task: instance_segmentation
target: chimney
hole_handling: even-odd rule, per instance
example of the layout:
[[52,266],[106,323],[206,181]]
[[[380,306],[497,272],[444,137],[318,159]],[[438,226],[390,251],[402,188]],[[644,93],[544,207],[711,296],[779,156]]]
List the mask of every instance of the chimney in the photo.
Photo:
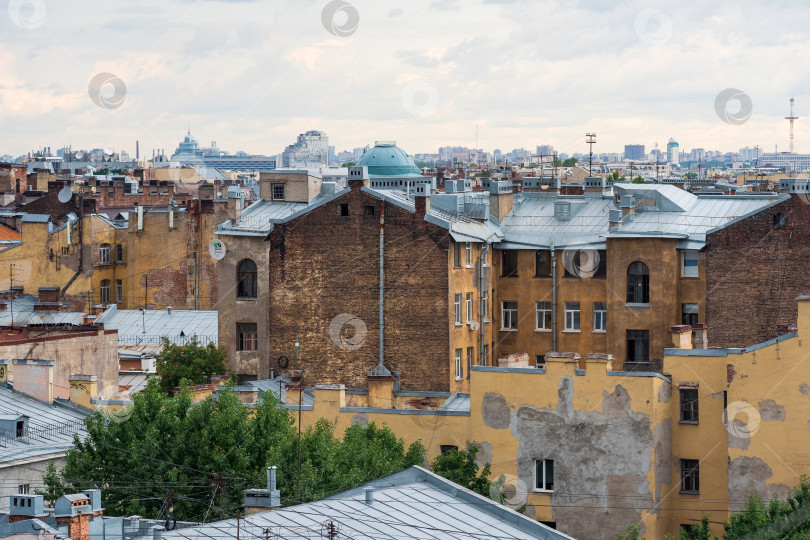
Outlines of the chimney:
[[490,216],[499,223],[512,211],[514,204],[514,198],[512,188],[512,181],[508,180],[504,181],[498,181],[492,180],[489,185],[490,193],[489,199],[490,205]]
[[53,403],[53,376],[54,360],[26,359],[13,359],[14,390],[19,392],[49,403]]
[[620,207],[622,211],[622,218],[634,212],[635,204],[635,197],[632,195],[621,195],[620,202]]
[[588,177],[584,179],[583,185],[584,185],[584,193],[594,193],[603,194],[606,189],[606,182],[604,178],[600,177]]
[[685,349],[692,349],[691,336],[692,327],[689,325],[677,325],[671,327],[672,340],[674,348]]
[[244,196],[238,186],[233,186],[228,189],[228,216],[235,224],[241,217],[244,205]]
[[91,399],[98,396],[98,377],[94,375],[74,374],[69,376],[70,400],[71,402],[88,409],[92,409],[96,408],[91,403]]
[[11,523],[33,519],[44,519],[46,515],[44,508],[44,495],[33,495],[25,494],[23,495],[13,495],[9,497],[10,500],[8,522]]
[[267,489],[249,489],[244,491],[244,509],[246,515],[262,512],[273,509],[277,509],[281,507],[280,498],[280,491],[277,489],[276,480],[277,467],[273,466],[266,469],[267,477]]
[[695,341],[694,348],[699,349],[708,349],[707,335],[707,331],[708,325],[705,323],[696,323],[693,328],[695,335]]
[[424,216],[430,212],[430,195],[418,195],[414,197],[415,205],[415,212],[416,216],[424,218]]
[[372,505],[374,500],[373,493],[374,495],[374,488],[371,486],[366,486],[364,489],[365,499],[365,503],[369,505]]
[[362,167],[354,166],[349,168],[347,183],[348,187],[353,190],[358,190],[364,187],[370,187],[370,182],[368,174],[368,168],[364,166]]

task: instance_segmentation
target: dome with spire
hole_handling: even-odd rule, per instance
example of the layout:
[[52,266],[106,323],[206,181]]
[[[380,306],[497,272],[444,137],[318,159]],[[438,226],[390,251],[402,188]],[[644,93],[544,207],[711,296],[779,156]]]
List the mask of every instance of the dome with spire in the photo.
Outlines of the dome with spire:
[[356,164],[358,166],[364,166],[368,168],[368,173],[370,177],[377,177],[384,176],[388,177],[421,176],[420,170],[415,164],[413,158],[391,141],[376,141],[374,147],[363,154]]

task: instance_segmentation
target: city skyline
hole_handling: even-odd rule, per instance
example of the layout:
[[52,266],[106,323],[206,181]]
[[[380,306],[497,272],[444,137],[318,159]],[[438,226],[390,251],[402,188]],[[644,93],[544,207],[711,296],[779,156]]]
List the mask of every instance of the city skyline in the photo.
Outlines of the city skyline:
[[[627,2],[616,6],[593,0],[564,5],[554,2],[489,2],[466,4],[453,0],[419,1],[400,6],[357,1],[325,20],[327,1],[268,5],[252,1],[150,2],[136,8],[96,2],[87,10],[39,0],[2,14],[0,64],[7,77],[0,89],[0,119],[14,130],[0,138],[0,151],[18,156],[41,146],[112,147],[134,153],[134,140],[140,140],[142,154],[173,145],[189,121],[199,141],[215,138],[223,148],[255,154],[279,154],[296,134],[315,128],[328,133],[338,150],[364,146],[376,140],[391,139],[414,154],[449,144],[501,150],[547,144],[569,153],[585,150],[584,132],[596,132],[599,150],[620,152],[624,144],[643,143],[650,150],[674,137],[684,149],[699,147],[731,151],[758,143],[767,151],[788,149],[789,97],[796,97],[795,152],[810,152],[810,126],[805,122],[807,75],[800,70],[778,70],[754,77],[751,66],[807,64],[810,48],[801,30],[810,20],[810,8],[794,2],[789,20],[757,1],[713,5]],[[714,103],[726,89],[739,89],[752,106],[741,122],[720,119]],[[731,116],[745,103],[732,100],[726,109]],[[753,11],[759,14],[753,23],[744,17]]]

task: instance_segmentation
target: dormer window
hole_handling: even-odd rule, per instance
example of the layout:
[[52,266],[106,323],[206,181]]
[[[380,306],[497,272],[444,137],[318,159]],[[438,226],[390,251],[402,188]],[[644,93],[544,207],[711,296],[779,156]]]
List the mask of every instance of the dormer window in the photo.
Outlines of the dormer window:
[[276,183],[278,184],[272,184],[272,199],[275,201],[281,201],[285,200],[285,188],[284,184]]

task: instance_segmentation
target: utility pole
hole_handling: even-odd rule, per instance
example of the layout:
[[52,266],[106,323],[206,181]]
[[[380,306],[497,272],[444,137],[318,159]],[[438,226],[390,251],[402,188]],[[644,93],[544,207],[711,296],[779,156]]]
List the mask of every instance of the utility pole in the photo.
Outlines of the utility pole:
[[12,328],[14,325],[14,311],[13,306],[14,292],[13,287],[14,271],[15,263],[10,263],[9,266],[10,283],[9,287],[10,293],[10,304],[11,318],[11,322]]
[[[298,423],[298,435],[297,478],[297,503],[301,504],[301,445],[302,423],[302,412],[303,390],[303,370],[299,382]],[[297,334],[295,343],[296,357],[296,365],[300,367],[300,344],[298,335]]]
[[592,175],[592,160],[593,156],[592,147],[594,143],[595,145],[596,139],[596,133],[586,133],[586,142],[589,146],[589,177],[593,176]]

